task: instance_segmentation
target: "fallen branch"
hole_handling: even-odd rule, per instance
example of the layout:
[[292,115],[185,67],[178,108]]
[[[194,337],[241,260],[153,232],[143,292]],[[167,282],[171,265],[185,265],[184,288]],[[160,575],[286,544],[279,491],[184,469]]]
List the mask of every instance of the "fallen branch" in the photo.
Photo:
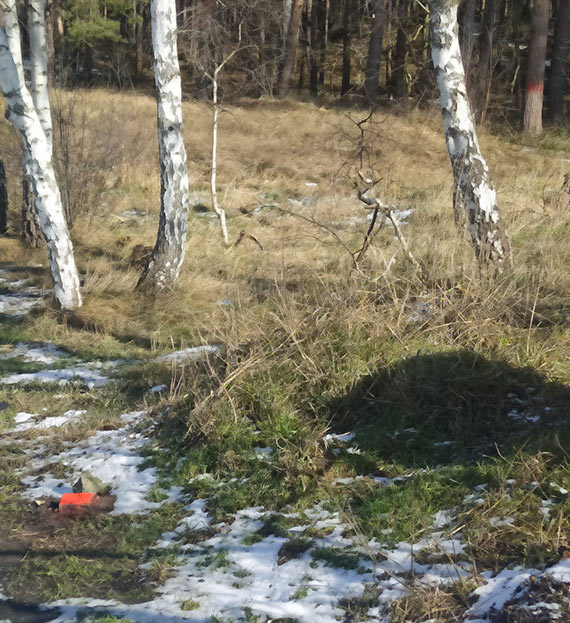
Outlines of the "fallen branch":
[[387,219],[391,222],[396,236],[407,258],[422,275],[424,271],[423,268],[410,251],[406,240],[397,221],[394,217],[392,208],[388,205],[382,204],[375,198],[371,198],[365,195],[381,180],[375,181],[364,177],[359,170],[358,175],[361,181],[365,184],[365,188],[359,188],[356,181],[355,184],[359,200],[364,203],[367,209],[373,209],[374,211],[371,225],[367,232],[363,246],[358,256],[357,261],[363,256],[370,243],[372,232],[378,213],[382,213],[384,218],[380,225],[379,230]]

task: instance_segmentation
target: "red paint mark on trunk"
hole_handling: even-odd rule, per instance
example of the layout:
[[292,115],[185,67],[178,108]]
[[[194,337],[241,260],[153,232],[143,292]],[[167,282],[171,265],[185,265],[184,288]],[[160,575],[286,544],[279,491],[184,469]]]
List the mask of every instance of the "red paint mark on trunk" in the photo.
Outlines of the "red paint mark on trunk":
[[526,91],[529,92],[537,92],[542,93],[544,89],[544,85],[543,81],[538,83],[531,83],[527,84]]

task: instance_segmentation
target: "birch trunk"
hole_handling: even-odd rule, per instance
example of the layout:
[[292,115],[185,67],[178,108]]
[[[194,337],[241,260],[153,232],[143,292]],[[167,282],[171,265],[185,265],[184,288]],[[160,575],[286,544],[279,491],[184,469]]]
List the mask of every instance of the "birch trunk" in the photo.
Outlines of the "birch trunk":
[[188,224],[188,209],[189,203],[187,159],[183,138],[181,81],[178,61],[177,42],[176,0],[151,0],[151,17],[155,81],[157,92],[157,118],[160,168],[161,172],[161,207],[158,233],[155,247],[139,281],[138,287],[159,291],[172,287],[177,279],[184,259]]
[[[33,193],[31,189],[30,175],[25,154],[22,164],[22,193],[21,216],[21,239],[28,246],[38,248],[42,246],[42,238],[40,232],[40,226],[35,210]],[[16,0],[6,0],[3,7],[4,26],[10,52],[17,71],[19,83],[24,87],[25,83],[22,55],[20,33]]]
[[45,0],[28,0],[28,31],[30,43],[31,76],[32,86],[31,92],[34,105],[48,144],[50,158],[52,153],[52,138],[53,134],[48,83],[48,73],[46,39],[45,13],[46,5]]
[[26,164],[35,197],[36,210],[47,245],[51,275],[54,285],[54,295],[59,306],[65,310],[73,310],[81,306],[80,283],[74,259],[73,250],[63,212],[60,195],[51,160],[50,149],[30,94],[23,82],[23,77],[14,60],[9,48],[8,37],[4,30],[0,28],[0,88],[6,100],[6,117],[20,133],[23,141]]
[[219,219],[224,243],[227,245],[229,241],[227,229],[225,211],[219,207],[217,199],[217,188],[216,184],[217,168],[217,146],[218,124],[219,109],[218,104],[218,75],[224,64],[217,67],[213,77],[213,103],[212,146],[211,169],[211,187],[212,207]]
[[456,220],[464,210],[470,227],[471,237],[477,257],[484,262],[495,261],[501,264],[509,259],[508,239],[500,227],[496,193],[490,178],[488,167],[480,149],[469,102],[466,93],[465,78],[458,36],[457,11],[457,0],[429,0],[432,57],[437,76],[447,147],[452,166],[455,187],[454,198],[454,208]]

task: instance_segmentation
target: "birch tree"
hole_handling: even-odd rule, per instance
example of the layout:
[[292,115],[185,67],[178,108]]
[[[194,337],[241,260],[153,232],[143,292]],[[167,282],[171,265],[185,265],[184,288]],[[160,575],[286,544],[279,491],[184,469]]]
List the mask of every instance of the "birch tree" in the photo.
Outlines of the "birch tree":
[[157,118],[160,168],[161,172],[161,207],[157,240],[154,249],[137,286],[158,291],[172,287],[178,277],[184,258],[188,224],[188,211],[189,201],[187,159],[183,138],[181,81],[178,61],[177,40],[176,0],[150,0],[155,81],[157,93]]
[[457,10],[458,0],[430,0],[430,26],[432,57],[437,76],[447,147],[452,166],[455,187],[454,196],[454,208],[456,220],[465,212],[477,258],[484,262],[493,261],[501,264],[509,259],[508,239],[500,227],[496,193],[491,180],[488,167],[480,149],[470,106],[466,92],[465,77],[458,37]]
[[[6,100],[6,117],[20,133],[23,142],[25,165],[30,178],[35,199],[35,205],[41,228],[46,241],[49,259],[50,271],[54,286],[54,293],[56,301],[63,310],[73,310],[81,306],[80,284],[73,253],[73,249],[64,216],[60,195],[51,160],[51,149],[41,124],[31,95],[24,83],[22,70],[17,66],[10,48],[7,32],[4,28],[0,28],[0,88]],[[16,6],[15,0],[7,0],[6,4],[8,13],[15,12]],[[15,38],[15,31],[10,35]]]
[[[23,242],[32,247],[40,247],[42,242],[40,229],[35,210],[33,195],[29,178],[29,173],[26,168],[25,156],[22,165],[22,194],[21,217],[21,237]],[[16,0],[7,0],[0,6],[3,10],[4,26],[10,52],[16,67],[21,85],[25,84],[19,25]]]
[[48,68],[46,42],[46,25],[45,20],[46,0],[28,0],[28,32],[30,44],[31,76],[31,92],[34,105],[48,144],[50,158],[53,150],[53,136],[51,112],[48,83]]

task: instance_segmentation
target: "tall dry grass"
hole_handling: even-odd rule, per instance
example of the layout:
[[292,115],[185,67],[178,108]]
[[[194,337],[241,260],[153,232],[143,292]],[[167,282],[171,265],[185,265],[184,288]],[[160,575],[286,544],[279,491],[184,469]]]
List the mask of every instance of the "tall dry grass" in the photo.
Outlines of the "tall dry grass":
[[[66,127],[75,165],[85,172],[92,166],[97,185],[104,181],[97,205],[78,206],[73,232],[79,267],[84,275],[86,300],[80,316],[100,331],[120,335],[138,333],[150,336],[156,345],[229,337],[226,330],[229,315],[240,329],[237,341],[248,339],[264,325],[258,320],[276,305],[313,305],[333,292],[349,322],[381,308],[379,323],[403,338],[416,305],[423,303],[430,312],[428,326],[444,340],[464,339],[473,346],[484,346],[493,332],[502,335],[542,323],[556,324],[569,291],[568,204],[555,199],[568,167],[564,152],[556,149],[529,148],[508,137],[481,131],[481,144],[498,191],[501,215],[513,243],[514,272],[495,277],[479,269],[465,233],[452,222],[452,179],[438,111],[379,112],[369,132],[369,161],[382,178],[377,191],[382,199],[397,208],[415,210],[404,230],[413,252],[426,268],[427,278],[420,279],[406,263],[392,232],[385,226],[368,251],[360,274],[354,274],[348,249],[358,250],[367,226],[365,210],[356,198],[348,172],[358,163],[358,130],[354,122],[365,116],[362,112],[291,101],[258,100],[227,106],[221,117],[218,162],[219,196],[229,218],[230,237],[235,240],[243,229],[261,243],[263,251],[247,236],[238,247],[223,248],[217,222],[211,216],[192,213],[186,262],[177,289],[155,304],[133,291],[138,273],[127,262],[134,246],[154,244],[160,200],[154,99],[142,95],[94,90],[54,93],[54,106],[63,113],[73,109],[73,127]],[[211,129],[211,111],[206,103],[184,102],[184,116],[192,202],[208,205]],[[16,138],[4,121],[0,126],[8,164],[13,226],[17,229],[19,155]],[[11,261],[26,261],[31,255],[12,240],[0,241],[3,255]],[[143,217],[130,219],[124,213],[135,208]],[[33,261],[46,263],[41,253],[33,252]]]

